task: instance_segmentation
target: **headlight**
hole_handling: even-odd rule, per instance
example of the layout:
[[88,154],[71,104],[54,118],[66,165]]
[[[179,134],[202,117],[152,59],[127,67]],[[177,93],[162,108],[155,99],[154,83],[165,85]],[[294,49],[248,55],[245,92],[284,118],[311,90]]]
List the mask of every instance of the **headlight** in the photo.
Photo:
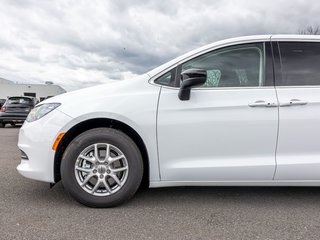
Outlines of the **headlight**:
[[41,118],[55,109],[61,105],[60,103],[45,103],[47,104],[43,104],[36,107],[31,110],[26,120],[29,122],[32,122],[37,120]]

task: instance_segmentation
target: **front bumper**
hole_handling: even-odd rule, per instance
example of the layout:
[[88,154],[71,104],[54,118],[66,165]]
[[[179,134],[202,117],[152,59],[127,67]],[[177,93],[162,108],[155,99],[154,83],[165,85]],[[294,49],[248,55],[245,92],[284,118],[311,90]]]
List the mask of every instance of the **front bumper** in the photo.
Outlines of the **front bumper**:
[[54,111],[40,119],[30,123],[26,121],[20,130],[19,135],[18,147],[26,154],[29,160],[21,159],[21,163],[17,167],[18,172],[24,177],[36,180],[53,183],[54,181],[54,159],[55,151],[52,150],[52,146],[56,138],[59,134],[68,130],[68,127],[73,118],[57,110]]

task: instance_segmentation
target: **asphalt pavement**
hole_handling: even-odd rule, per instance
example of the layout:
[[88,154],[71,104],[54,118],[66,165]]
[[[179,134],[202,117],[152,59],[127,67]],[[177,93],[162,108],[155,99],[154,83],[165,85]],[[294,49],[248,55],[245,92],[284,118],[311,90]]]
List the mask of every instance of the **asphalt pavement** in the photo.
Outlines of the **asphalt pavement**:
[[140,190],[131,201],[119,207],[110,209],[94,209],[83,206],[74,201],[64,190],[62,184],[58,183],[51,190],[48,184],[27,179],[19,175],[15,168],[20,162],[17,144],[19,128],[11,128],[0,129],[0,239],[129,239],[230,239],[320,239],[320,188],[248,187],[196,187],[149,189]]

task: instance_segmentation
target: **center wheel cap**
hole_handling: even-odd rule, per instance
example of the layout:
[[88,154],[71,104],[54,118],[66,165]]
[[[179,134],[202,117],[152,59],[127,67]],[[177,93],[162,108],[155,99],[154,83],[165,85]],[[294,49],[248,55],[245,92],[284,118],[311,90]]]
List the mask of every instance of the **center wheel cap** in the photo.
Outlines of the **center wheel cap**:
[[99,165],[97,169],[99,174],[104,174],[106,171],[106,167],[102,165]]

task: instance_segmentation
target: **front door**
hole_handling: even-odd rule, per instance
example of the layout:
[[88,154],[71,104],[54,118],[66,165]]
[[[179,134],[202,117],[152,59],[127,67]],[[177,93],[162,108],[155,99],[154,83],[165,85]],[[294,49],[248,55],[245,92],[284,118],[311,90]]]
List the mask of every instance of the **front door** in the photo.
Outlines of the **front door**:
[[207,69],[207,81],[203,87],[191,90],[191,98],[187,101],[181,101],[178,97],[179,88],[162,87],[159,101],[157,125],[160,172],[162,181],[204,182],[217,181],[257,181],[272,180],[275,172],[275,156],[278,125],[278,106],[275,89],[273,85],[272,74],[266,74],[266,68],[270,68],[270,56],[266,56],[264,43],[252,43],[222,48],[205,54],[190,60],[181,65],[182,71],[190,68]]

